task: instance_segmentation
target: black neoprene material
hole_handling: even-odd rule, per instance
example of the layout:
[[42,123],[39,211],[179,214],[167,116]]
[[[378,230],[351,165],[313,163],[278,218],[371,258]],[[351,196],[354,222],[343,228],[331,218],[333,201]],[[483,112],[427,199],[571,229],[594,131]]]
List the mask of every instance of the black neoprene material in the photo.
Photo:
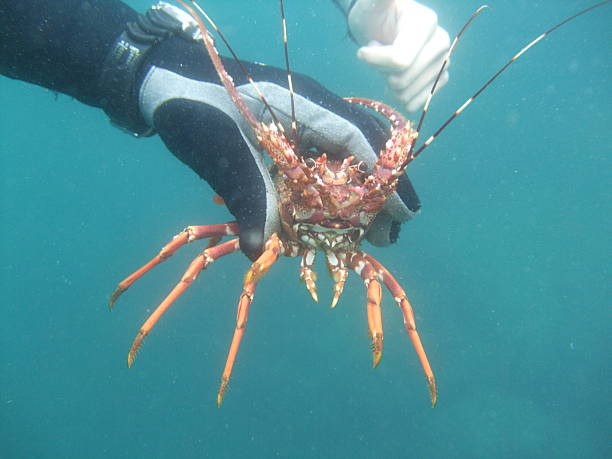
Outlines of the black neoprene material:
[[257,166],[236,125],[228,115],[216,108],[204,103],[182,99],[173,99],[161,105],[155,112],[154,122],[160,136],[166,145],[177,157],[200,175],[223,199],[230,212],[236,217],[240,227],[241,250],[251,258],[256,258],[260,253],[263,243],[263,229],[266,221],[265,208],[262,204],[266,202],[266,191],[263,179],[259,173]]
[[71,96],[89,105],[101,107],[104,95],[99,92],[97,84],[103,63],[112,45],[123,30],[127,22],[136,20],[137,13],[119,0],[0,0],[0,73],[11,78],[27,81]]

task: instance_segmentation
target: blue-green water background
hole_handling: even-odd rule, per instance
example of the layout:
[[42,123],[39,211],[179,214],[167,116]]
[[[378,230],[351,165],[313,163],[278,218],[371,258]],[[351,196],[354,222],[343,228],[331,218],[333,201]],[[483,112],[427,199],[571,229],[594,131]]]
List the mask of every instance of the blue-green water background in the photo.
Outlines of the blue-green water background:
[[[260,285],[224,407],[215,406],[216,392],[234,326],[235,310],[247,261],[241,254],[219,261],[175,304],[150,335],[132,370],[125,367],[126,352],[140,324],[168,291],[199,248],[191,246],[136,284],[110,314],[105,303],[117,282],[156,252],[182,226],[228,221],[225,208],[212,204],[210,188],[166,151],[158,138],[136,140],[111,127],[102,112],[43,89],[7,79],[0,80],[1,241],[2,311],[0,326],[0,456],[5,458],[268,457],[446,458],[451,457],[611,457],[610,218],[611,123],[612,5],[576,21],[530,51],[452,125],[409,170],[424,205],[420,216],[403,228],[400,241],[391,248],[370,250],[397,276],[412,300],[420,332],[438,379],[439,405],[431,409],[422,371],[404,330],[400,313],[387,295],[384,303],[385,355],[378,369],[372,370],[362,283],[352,277],[336,310],[327,308],[330,283],[320,265],[323,302],[314,305],[298,280],[296,260],[283,258]],[[433,102],[423,135],[429,134],[487,78],[530,39],[591,1],[496,2],[475,23],[453,58],[450,82]],[[289,1],[287,11],[294,69],[310,74],[339,94],[363,96],[394,103],[381,77],[354,58],[355,46],[346,36],[344,21],[329,1]],[[210,2],[205,4],[241,57],[282,66],[277,5],[274,1]],[[430,1],[450,33],[459,29],[478,1]],[[131,4],[142,12],[150,3],[142,0]]]

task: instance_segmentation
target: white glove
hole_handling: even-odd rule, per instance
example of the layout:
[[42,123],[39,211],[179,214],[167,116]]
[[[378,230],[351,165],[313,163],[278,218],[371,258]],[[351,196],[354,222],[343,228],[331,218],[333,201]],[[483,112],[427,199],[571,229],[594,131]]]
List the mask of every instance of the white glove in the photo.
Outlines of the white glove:
[[[409,112],[417,111],[425,102],[450,46],[450,39],[448,33],[438,25],[436,12],[413,0],[356,0],[348,15],[348,23],[351,34],[362,47],[357,52],[358,58],[387,74],[387,81],[398,98]],[[438,83],[436,90],[440,89],[448,80],[448,71],[445,70]]]

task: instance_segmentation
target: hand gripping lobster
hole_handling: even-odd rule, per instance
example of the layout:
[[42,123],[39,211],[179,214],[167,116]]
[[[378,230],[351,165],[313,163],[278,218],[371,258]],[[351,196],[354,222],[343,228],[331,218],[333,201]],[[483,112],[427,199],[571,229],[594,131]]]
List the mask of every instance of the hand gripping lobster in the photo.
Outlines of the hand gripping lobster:
[[[437,394],[435,379],[417,330],[413,311],[405,292],[396,280],[380,262],[359,249],[366,232],[390,195],[395,191],[399,178],[413,159],[500,74],[529,48],[566,22],[611,0],[604,1],[575,15],[536,38],[519,52],[478,91],[470,98],[418,149],[414,149],[420,128],[438,81],[458,40],[471,22],[485,7],[479,8],[457,35],[433,86],[416,129],[400,114],[385,104],[362,98],[345,98],[347,102],[370,108],[386,118],[391,124],[390,137],[370,172],[351,155],[343,159],[331,159],[324,153],[315,158],[301,156],[295,144],[297,125],[293,112],[292,135],[287,138],[285,131],[252,79],[247,77],[272,117],[270,124],[258,121],[248,107],[227,73],[201,16],[205,17],[226,44],[222,33],[195,1],[191,0],[198,13],[182,0],[178,0],[198,24],[205,47],[230,98],[251,127],[262,149],[268,153],[275,165],[275,187],[279,197],[279,212],[281,219],[281,231],[272,235],[265,244],[263,252],[246,273],[239,301],[236,325],[217,397],[218,406],[222,402],[243,335],[257,283],[280,256],[301,257],[300,276],[314,300],[318,301],[313,265],[317,251],[324,252],[330,276],[334,280],[332,306],[337,305],[350,269],[362,278],[367,291],[367,320],[372,343],[374,368],[381,361],[383,347],[383,334],[381,312],[381,282],[388,289],[401,310],[406,330],[416,351],[427,380],[432,405],[436,404]],[[170,306],[213,261],[240,249],[237,237],[221,244],[222,237],[240,234],[238,224],[232,222],[219,225],[190,226],[176,236],[148,263],[121,282],[111,297],[111,309],[120,295],[147,271],[168,258],[182,246],[193,241],[208,238],[208,248],[195,258],[177,285],[140,328],[128,354],[128,366],[132,365],[141,343],[157,321]],[[292,95],[291,75],[288,71],[289,90]]]
[[[259,280],[281,255],[301,258],[300,275],[314,300],[318,302],[313,265],[317,251],[324,251],[331,277],[335,281],[332,306],[337,305],[350,268],[361,276],[368,292],[367,316],[370,334],[372,338],[374,367],[380,362],[383,348],[383,335],[381,315],[381,282],[388,287],[402,311],[406,328],[417,351],[427,377],[432,403],[436,401],[435,380],[415,326],[414,316],[406,295],[397,282],[379,262],[358,249],[370,224],[382,209],[387,197],[394,192],[398,179],[408,163],[408,154],[418,134],[401,115],[386,105],[366,99],[351,98],[346,101],[374,109],[389,120],[393,128],[385,149],[369,174],[362,163],[355,163],[353,155],[341,160],[329,159],[325,153],[316,158],[305,158],[298,155],[292,142],[287,138],[283,127],[271,111],[273,122],[268,125],[256,119],[235,87],[224,67],[203,20],[189,5],[179,0],[198,24],[204,43],[218,74],[230,97],[244,118],[248,121],[262,149],[268,153],[276,167],[275,185],[279,195],[282,232],[270,236],[261,255],[246,273],[238,307],[237,322],[218,394],[218,405],[222,401],[245,328],[249,309]],[[110,301],[111,308],[117,299],[136,280],[153,267],[168,258],[183,245],[199,239],[210,238],[209,247],[194,260],[177,285],[141,327],[128,354],[128,366],[132,365],[141,343],[157,321],[177,298],[210,263],[221,257],[239,250],[238,238],[219,244],[221,237],[240,234],[236,222],[221,225],[191,226],[180,233],[152,260],[119,284]]]

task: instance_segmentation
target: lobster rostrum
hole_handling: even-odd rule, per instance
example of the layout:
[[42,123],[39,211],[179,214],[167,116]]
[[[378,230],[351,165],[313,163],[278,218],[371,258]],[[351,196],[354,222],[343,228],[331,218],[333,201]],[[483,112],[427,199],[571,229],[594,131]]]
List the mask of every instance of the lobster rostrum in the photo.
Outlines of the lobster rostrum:
[[[405,327],[417,354],[426,377],[432,405],[438,401],[435,378],[416,328],[414,314],[406,294],[397,281],[382,264],[359,248],[368,229],[390,195],[395,192],[398,180],[412,160],[502,72],[528,49],[564,23],[611,0],[602,2],[575,15],[536,38],[518,53],[477,92],[460,107],[419,149],[415,149],[415,142],[438,81],[458,40],[472,21],[485,7],[479,8],[464,26],[454,40],[432,88],[416,128],[399,113],[385,104],[364,98],[344,98],[348,102],[372,109],[387,119],[391,125],[390,136],[371,170],[351,156],[342,159],[328,158],[324,152],[316,158],[298,155],[295,143],[297,128],[292,100],[292,135],[288,136],[251,77],[247,77],[274,120],[269,125],[256,119],[233,84],[232,79],[225,69],[202,17],[206,19],[226,44],[226,40],[214,23],[195,1],[191,0],[192,7],[183,0],[177,0],[189,13],[198,25],[203,43],[228,94],[253,131],[262,149],[268,153],[274,163],[274,183],[279,196],[280,232],[272,234],[265,244],[263,252],[246,273],[239,302],[235,329],[217,397],[218,406],[222,402],[243,335],[257,283],[280,256],[301,257],[300,276],[314,300],[318,301],[313,265],[317,251],[324,252],[329,272],[334,282],[332,308],[337,305],[350,269],[362,278],[367,291],[367,320],[372,343],[374,368],[381,361],[383,347],[383,334],[381,313],[382,283],[389,290],[402,313]],[[236,222],[226,224],[190,226],[177,235],[150,261],[120,283],[110,298],[111,309],[119,296],[147,271],[168,258],[182,246],[196,240],[209,238],[208,248],[195,258],[177,285],[140,328],[128,354],[128,366],[132,365],[141,344],[154,325],[170,306],[214,260],[240,250],[238,237],[222,243],[222,237],[238,235],[240,230]],[[293,96],[291,74],[288,70],[288,86]],[[285,52],[287,45],[285,23],[283,14]]]

